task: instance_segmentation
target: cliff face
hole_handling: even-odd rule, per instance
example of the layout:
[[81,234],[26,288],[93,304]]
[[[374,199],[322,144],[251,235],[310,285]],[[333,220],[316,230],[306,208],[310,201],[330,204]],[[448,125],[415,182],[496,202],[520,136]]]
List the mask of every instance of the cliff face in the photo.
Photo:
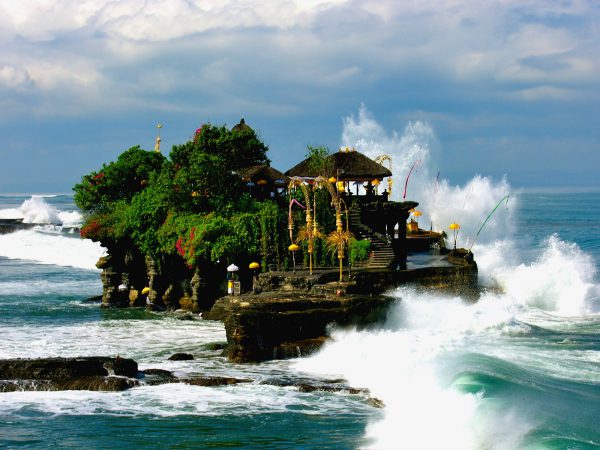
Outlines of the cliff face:
[[398,299],[381,294],[387,290],[397,285],[410,285],[454,293],[477,295],[477,266],[473,261],[462,264],[449,264],[445,258],[439,266],[401,270],[356,270],[348,282],[340,283],[336,281],[337,271],[325,270],[312,273],[265,273],[260,275],[260,285],[268,290],[258,295],[248,294],[237,296],[230,296],[219,298],[211,310],[203,314],[204,319],[222,320],[225,326],[228,344],[225,353],[232,362],[254,362],[266,360],[303,356],[316,350],[327,340],[328,326],[364,326],[384,320],[390,305]]
[[[110,245],[105,245],[108,250],[108,255],[101,258],[96,265],[101,271],[101,279],[103,287],[102,302],[102,307],[113,307],[142,306],[159,311],[183,309],[194,312],[198,312],[209,309],[219,294],[220,278],[209,269],[204,273],[198,268],[191,270],[184,265],[180,257],[163,256],[158,261],[151,257],[142,255],[133,245]],[[208,283],[209,278],[213,283]]]

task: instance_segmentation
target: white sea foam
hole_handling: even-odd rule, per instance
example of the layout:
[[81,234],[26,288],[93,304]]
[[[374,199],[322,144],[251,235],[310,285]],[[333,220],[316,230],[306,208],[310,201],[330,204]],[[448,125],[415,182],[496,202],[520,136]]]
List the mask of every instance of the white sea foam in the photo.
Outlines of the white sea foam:
[[[196,352],[200,343],[225,342],[224,326],[219,322],[197,321],[184,321],[174,318],[163,318],[157,321],[150,318],[135,320],[109,320],[66,324],[61,322],[43,327],[17,324],[13,326],[3,325],[3,339],[0,343],[0,358],[13,358],[26,356],[34,358],[62,356],[66,357],[108,355],[122,355],[132,358],[141,363],[146,364],[165,362],[168,356],[176,352]],[[181,362],[168,362],[176,365]]]
[[100,280],[98,276],[97,283],[92,283],[88,280],[67,280],[44,280],[36,279],[25,282],[21,281],[0,281],[0,293],[3,295],[11,295],[21,297],[39,296],[40,294],[51,295],[75,295],[85,293],[99,292]]
[[[394,293],[401,300],[391,313],[384,329],[367,331],[333,331],[333,341],[315,356],[297,361],[294,367],[312,374],[344,377],[353,386],[366,387],[386,404],[384,419],[370,424],[366,433],[375,449],[410,448],[510,449],[518,447],[521,439],[532,426],[517,412],[506,409],[501,417],[489,412],[494,400],[485,398],[485,392],[466,394],[460,392],[443,377],[445,358],[475,352],[526,366],[552,376],[597,382],[593,371],[598,358],[591,352],[573,352],[556,362],[556,349],[532,349],[524,342],[539,318],[535,312],[542,310],[551,315],[573,315],[585,313],[600,290],[594,282],[595,268],[592,260],[575,245],[563,242],[555,236],[549,237],[537,255],[527,255],[528,262],[523,262],[524,255],[514,240],[516,200],[512,195],[507,206],[502,203],[477,239],[475,250],[481,283],[500,288],[485,295],[474,305],[436,294],[424,294],[405,289]],[[406,176],[415,160],[421,161],[411,176],[407,199],[418,201],[423,215],[419,221],[440,231],[457,221],[461,226],[457,245],[469,247],[486,217],[511,189],[506,178],[498,181],[477,175],[463,186],[453,186],[445,179],[436,180],[431,174],[444,169],[433,166],[432,154],[440,150],[431,127],[425,123],[410,123],[402,134],[386,133],[362,105],[357,118],[346,118],[342,139],[343,145],[354,147],[372,157],[385,153],[392,157],[395,179],[393,199],[401,201]]]
[[357,402],[344,395],[316,393],[299,393],[297,389],[248,383],[244,383],[233,386],[215,387],[205,387],[182,384],[167,384],[156,386],[145,386],[118,393],[77,391],[43,392],[20,392],[6,393],[0,396],[0,407],[6,415],[17,414],[25,408],[58,415],[91,415],[102,414],[128,416],[150,415],[156,417],[170,417],[183,415],[216,416],[234,416],[275,413],[284,413],[292,411],[310,415],[345,413],[357,408]]
[[25,200],[19,209],[23,216],[23,223],[50,224],[55,224],[60,225],[62,222],[59,217],[59,213],[57,209],[44,201],[43,197],[37,196],[32,196],[32,198]]
[[541,254],[531,263],[514,264],[507,257],[509,244],[497,244],[479,247],[477,262],[484,278],[494,280],[506,294],[510,302],[553,312],[562,316],[571,316],[584,314],[591,311],[592,301],[597,292],[597,286],[594,282],[596,271],[595,264],[591,256],[581,251],[576,244],[563,242],[555,234],[546,240]]
[[[562,340],[541,345],[538,338],[528,339],[534,325],[566,331],[570,325],[581,327],[582,317],[565,318],[565,315],[585,313],[587,302],[597,286],[593,284],[595,269],[592,260],[575,245],[563,242],[552,235],[532,263],[513,264],[519,252],[506,253],[515,245],[505,241],[480,246],[479,268],[487,279],[494,280],[504,292],[484,294],[476,304],[468,304],[461,299],[400,289],[391,293],[400,299],[382,330],[360,331],[333,331],[333,341],[314,357],[297,361],[295,365],[299,370],[323,376],[341,376],[354,386],[367,388],[386,405],[384,418],[368,425],[367,436],[375,449],[411,448],[510,449],[519,447],[523,436],[534,426],[525,415],[505,406],[500,417],[495,409],[493,398],[487,398],[484,391],[474,394],[466,394],[457,390],[461,384],[449,384],[443,374],[447,369],[444,365],[447,358],[474,353],[494,357],[551,377],[595,383],[600,381],[597,370],[600,359],[594,350],[566,348],[578,343]],[[596,315],[589,327],[597,326],[599,319]]]
[[34,261],[40,263],[75,267],[96,270],[95,265],[100,256],[104,255],[106,250],[98,243],[83,239],[78,236],[70,236],[43,233],[33,230],[23,230],[12,233],[0,235],[0,255],[8,258]]
[[366,433],[372,442],[372,448],[382,449],[403,448],[456,448],[464,449],[487,448],[511,448],[513,441],[511,436],[496,436],[494,442],[486,434],[486,428],[481,411],[484,407],[483,394],[464,394],[457,391],[439,376],[440,357],[464,349],[466,339],[496,331],[496,326],[511,317],[511,312],[493,301],[470,306],[458,298],[445,298],[438,295],[422,295],[406,289],[395,292],[402,300],[391,314],[387,325],[392,330],[368,331],[339,331],[333,333],[334,342],[314,357],[296,361],[296,368],[320,375],[342,375],[353,386],[367,387],[375,397],[382,399],[385,404],[385,415],[383,419],[370,425]]
[[82,220],[82,215],[77,211],[62,211],[47,203],[44,199],[56,197],[55,195],[35,195],[26,200],[17,208],[8,208],[0,210],[0,219],[22,219],[24,223],[44,224],[61,225],[67,227],[75,227],[80,225]]
[[[420,227],[450,233],[448,226],[455,221],[461,225],[457,241],[458,246],[470,246],[483,222],[489,214],[504,196],[510,194],[511,189],[507,179],[496,180],[476,174],[465,186],[452,185],[444,176],[438,179],[437,174],[444,169],[436,165],[440,159],[441,147],[430,124],[418,121],[408,124],[401,134],[395,131],[388,133],[379,125],[362,104],[357,117],[351,116],[345,119],[341,141],[343,146],[353,147],[373,158],[386,154],[392,159],[393,186],[392,199],[399,201],[403,200],[406,181],[412,166],[419,161],[409,178],[406,199],[419,202],[418,210],[423,214],[419,219]],[[488,242],[511,235],[514,230],[514,222],[513,211],[516,211],[517,199],[513,196],[506,207],[501,207],[495,212],[486,225],[477,242]]]
[[[308,414],[340,413],[353,414],[362,409],[363,414],[369,408],[361,396],[333,393],[301,393],[297,388],[268,385],[262,381],[284,374],[289,376],[288,362],[280,361],[259,365],[234,365],[226,362],[218,350],[204,350],[202,345],[225,342],[225,332],[222,323],[209,321],[182,321],[173,316],[156,315],[156,320],[113,320],[42,327],[24,325],[3,327],[3,339],[0,343],[0,358],[14,358],[26,354],[30,357],[120,355],[138,360],[140,369],[157,368],[172,371],[179,377],[208,376],[231,376],[246,379],[251,382],[217,388],[175,384],[144,386],[120,393],[72,392],[21,392],[0,396],[0,407],[6,414],[17,413],[25,408],[52,414],[76,415],[99,414],[116,414],[122,416],[152,415],[158,417],[186,415],[219,416],[249,414],[284,413],[291,410]],[[194,353],[196,359],[188,361],[169,361],[167,357],[176,352]]]
[[15,208],[7,208],[3,209],[0,209],[0,219],[21,219],[24,217],[22,212],[19,209]]
[[[564,317],[584,313],[598,286],[593,283],[595,269],[592,259],[575,245],[566,243],[552,235],[544,244],[537,258],[529,263],[514,264],[520,255],[511,241],[497,241],[479,248],[479,267],[485,279],[492,280],[504,291],[485,294],[476,304],[469,304],[458,298],[445,297],[435,293],[418,293],[410,289],[400,289],[391,293],[400,299],[382,330],[360,331],[333,331],[333,341],[314,357],[296,361],[295,368],[322,376],[341,376],[354,386],[367,388],[386,404],[384,418],[368,425],[367,436],[375,449],[411,448],[510,449],[519,447],[523,436],[535,425],[522,413],[505,406],[499,416],[493,398],[487,398],[484,391],[474,394],[466,394],[459,391],[460,384],[447,383],[445,362],[448,357],[459,358],[463,355],[475,353],[496,358],[551,377],[595,383],[600,382],[597,370],[600,359],[595,350],[567,348],[578,343],[563,339],[540,345],[539,338],[528,338],[534,325],[564,331],[579,329],[584,321],[579,317]],[[596,330],[600,317],[590,316],[590,329]]]

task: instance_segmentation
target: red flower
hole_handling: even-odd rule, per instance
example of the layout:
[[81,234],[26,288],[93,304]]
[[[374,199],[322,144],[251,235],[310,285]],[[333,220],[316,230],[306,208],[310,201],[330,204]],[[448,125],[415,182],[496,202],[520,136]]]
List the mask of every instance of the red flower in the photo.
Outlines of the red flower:
[[93,240],[98,238],[100,234],[101,228],[101,224],[95,219],[90,222],[84,225],[80,230],[80,235],[82,238],[91,239]]
[[203,125],[195,131],[194,140],[194,142],[197,142],[201,135],[204,127],[204,125]]
[[177,241],[175,246],[179,254],[183,257],[185,257],[185,250],[183,246],[183,239],[181,238],[180,237]]

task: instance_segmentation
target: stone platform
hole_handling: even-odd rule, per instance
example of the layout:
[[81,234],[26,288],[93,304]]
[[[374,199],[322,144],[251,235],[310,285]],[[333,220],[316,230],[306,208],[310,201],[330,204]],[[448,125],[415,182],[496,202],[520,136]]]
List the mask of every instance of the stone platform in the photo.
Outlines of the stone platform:
[[348,281],[338,282],[340,272],[334,269],[313,271],[312,275],[307,272],[269,272],[260,275],[261,293],[221,297],[210,311],[204,312],[203,317],[209,320],[222,320],[225,326],[228,344],[225,352],[230,361],[237,362],[252,362],[301,356],[316,350],[326,341],[330,324],[359,327],[384,321],[389,307],[396,299],[383,294],[396,286],[410,285],[452,293],[473,296],[477,294],[477,266],[473,260],[464,264],[451,264],[445,256],[429,255],[407,259],[407,267],[401,270],[377,269],[358,269],[343,278]]

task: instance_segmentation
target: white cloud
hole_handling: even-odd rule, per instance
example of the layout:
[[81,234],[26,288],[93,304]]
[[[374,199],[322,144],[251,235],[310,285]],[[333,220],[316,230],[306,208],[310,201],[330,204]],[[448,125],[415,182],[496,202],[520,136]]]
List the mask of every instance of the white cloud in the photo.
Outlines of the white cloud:
[[[598,14],[591,0],[552,4],[531,0],[408,2],[373,0],[125,0],[19,0],[0,0],[0,34],[3,44],[0,56],[5,65],[0,80],[4,85],[35,86],[48,95],[59,95],[75,104],[83,98],[85,106],[67,108],[68,112],[87,109],[91,97],[98,108],[110,109],[118,105],[148,105],[148,95],[167,95],[187,89],[189,99],[206,94],[213,99],[207,107],[222,110],[235,94],[242,102],[280,104],[272,110],[298,111],[302,102],[327,93],[340,96],[375,88],[385,80],[396,79],[400,90],[404,79],[426,77],[434,85],[487,86],[482,96],[534,101],[548,93],[556,100],[567,99],[598,84],[600,30],[594,24]],[[280,99],[257,99],[259,95],[272,95],[280,87]],[[186,108],[172,103],[171,108]]]
[[5,65],[7,66],[0,66],[0,85],[12,89],[25,89],[33,86],[33,82],[28,72],[24,69],[19,67],[11,66]]

